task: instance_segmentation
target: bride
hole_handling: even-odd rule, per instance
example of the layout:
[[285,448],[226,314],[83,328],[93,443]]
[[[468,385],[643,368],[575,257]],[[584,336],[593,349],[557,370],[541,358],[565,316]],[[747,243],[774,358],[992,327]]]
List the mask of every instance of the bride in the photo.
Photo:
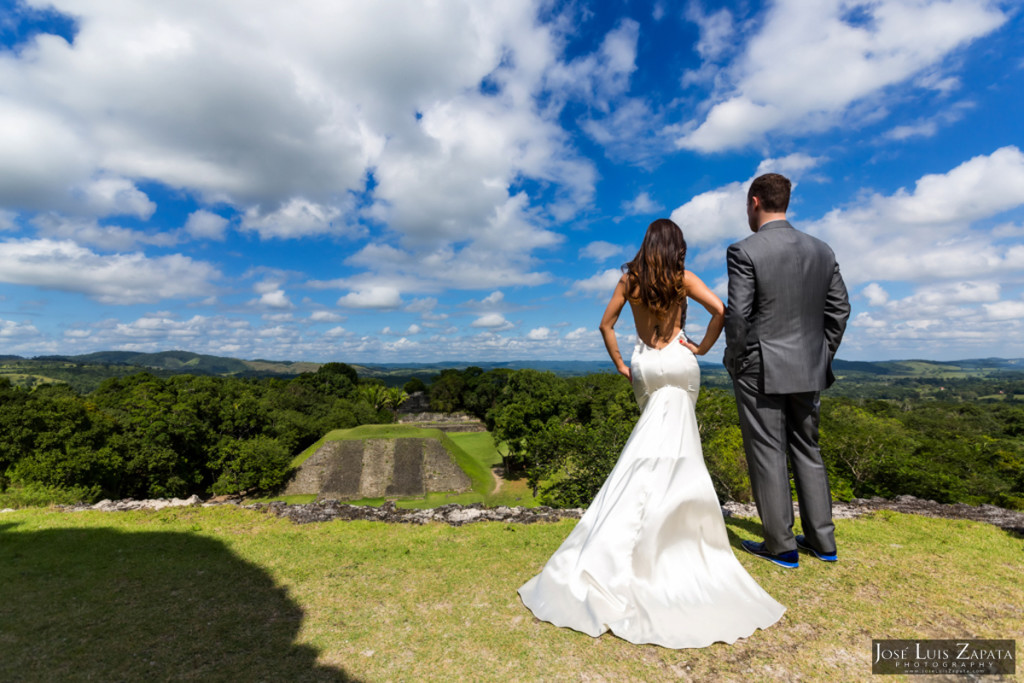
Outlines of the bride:
[[[700,373],[696,357],[709,351],[722,331],[725,310],[720,299],[693,273],[684,269],[686,246],[681,229],[669,219],[651,222],[636,258],[627,263],[599,325],[608,351],[619,372],[630,379],[642,413],[611,473],[576,527],[539,573],[518,590],[525,605],[540,619],[596,637],[607,631],[633,643],[651,643],[671,648],[703,647],[718,641],[732,643],[778,621],[786,609],[767,594],[741,566],[730,547],[722,513],[703,459],[694,408],[699,389]],[[613,327],[628,300],[639,337],[629,367],[622,361]],[[701,344],[695,345],[683,334],[687,296],[705,307],[713,315]]]

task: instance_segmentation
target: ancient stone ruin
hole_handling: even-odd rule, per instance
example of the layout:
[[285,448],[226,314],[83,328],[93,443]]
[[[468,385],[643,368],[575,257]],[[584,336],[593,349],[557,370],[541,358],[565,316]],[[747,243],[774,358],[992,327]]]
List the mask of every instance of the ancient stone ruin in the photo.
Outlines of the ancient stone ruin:
[[438,413],[422,411],[416,413],[404,414],[397,420],[401,424],[407,424],[426,429],[438,429],[445,432],[481,432],[486,431],[486,426],[480,420],[466,413]]
[[303,463],[284,491],[284,495],[314,494],[323,499],[347,500],[388,497],[419,497],[431,492],[463,492],[471,489],[471,480],[455,462],[452,456],[437,439],[426,438],[378,439],[327,441]]

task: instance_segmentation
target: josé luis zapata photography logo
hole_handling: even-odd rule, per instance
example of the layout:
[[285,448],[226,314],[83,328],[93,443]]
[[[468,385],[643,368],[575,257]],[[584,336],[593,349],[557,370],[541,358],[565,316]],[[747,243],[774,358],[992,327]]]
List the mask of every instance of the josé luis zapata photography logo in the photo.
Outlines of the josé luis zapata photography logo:
[[994,675],[1015,673],[1016,649],[1014,640],[959,639],[955,640],[872,640],[872,674],[953,674]]

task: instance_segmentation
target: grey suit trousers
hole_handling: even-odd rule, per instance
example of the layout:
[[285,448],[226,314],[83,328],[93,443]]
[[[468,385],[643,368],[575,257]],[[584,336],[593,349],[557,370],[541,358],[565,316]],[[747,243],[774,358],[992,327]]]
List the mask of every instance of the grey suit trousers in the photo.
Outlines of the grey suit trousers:
[[827,474],[818,445],[818,429],[820,404],[818,391],[783,394],[763,394],[759,388],[759,364],[755,364],[733,380],[740,423],[755,503],[763,524],[766,549],[773,554],[796,550],[791,492],[786,460],[787,454],[795,485],[804,535],[812,547],[821,552],[832,553],[836,548],[831,510],[831,497]]

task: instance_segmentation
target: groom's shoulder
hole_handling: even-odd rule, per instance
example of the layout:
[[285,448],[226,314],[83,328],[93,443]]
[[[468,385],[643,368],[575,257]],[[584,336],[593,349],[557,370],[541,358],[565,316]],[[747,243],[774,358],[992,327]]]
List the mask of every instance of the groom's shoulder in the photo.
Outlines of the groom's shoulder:
[[828,244],[823,240],[797,228],[787,221],[779,221],[772,227],[777,228],[789,228],[787,229],[772,229],[756,233],[750,237],[760,236],[767,238],[777,237],[787,240],[793,240],[816,246],[818,248],[824,248],[832,251]]
[[822,239],[802,231],[796,230],[795,232],[799,235],[799,239],[808,244],[814,245],[818,250],[825,251],[831,254],[833,251],[830,245]]
[[755,248],[758,244],[763,242],[765,238],[765,233],[755,232],[729,245],[728,250],[735,251],[745,251],[753,247]]
[[751,244],[751,238],[757,236],[756,235],[751,235],[743,239],[730,244],[727,248],[727,255],[737,256],[741,253],[745,253]]

